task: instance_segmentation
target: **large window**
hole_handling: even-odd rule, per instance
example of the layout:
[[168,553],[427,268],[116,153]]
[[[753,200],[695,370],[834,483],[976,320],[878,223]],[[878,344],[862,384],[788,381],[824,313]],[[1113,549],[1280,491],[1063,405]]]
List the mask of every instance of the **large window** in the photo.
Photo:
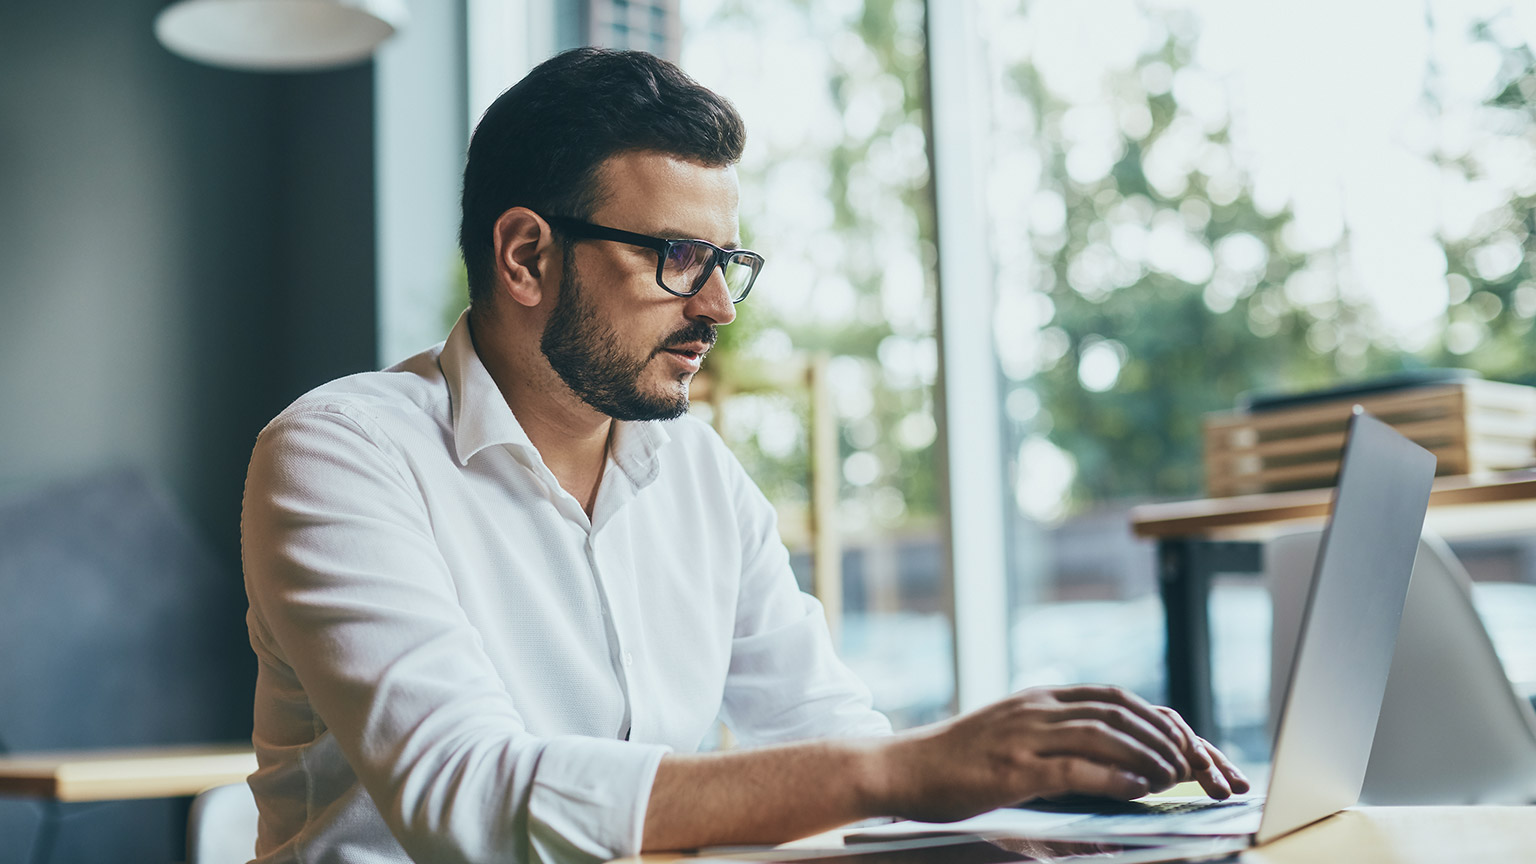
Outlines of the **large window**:
[[[747,121],[750,140],[740,168],[744,243],[769,259],[760,282],[708,361],[715,380],[735,393],[713,403],[723,433],[776,504],[803,583],[811,587],[814,531],[834,533],[842,579],[838,625],[843,656],[874,690],[877,705],[904,726],[946,715],[953,699],[952,636],[939,521],[933,392],[938,370],[934,325],[933,223],[925,129],[924,9],[920,0],[872,0],[810,4],[788,0],[739,3],[684,0],[682,67],[733,100]],[[814,458],[816,427],[830,428],[835,440],[825,458]],[[832,500],[818,512],[814,485],[831,479]],[[814,409],[814,388],[824,390],[824,404]]]
[[[910,0],[681,0],[678,42],[682,67],[738,104],[750,130],[741,172],[743,241],[770,261],[758,287],[710,359],[698,409],[715,423],[777,506],[804,585],[839,570],[829,597],[844,654],[900,725],[919,723],[1017,686],[1107,680],[1164,699],[1163,627],[1150,546],[1129,536],[1127,510],[1133,503],[1203,496],[1201,418],[1252,391],[1303,389],[1423,367],[1470,367],[1492,378],[1536,384],[1528,363],[1536,310],[1536,59],[1536,12],[1512,0],[1307,1],[1270,7],[1210,0],[977,0],[954,6]],[[1214,602],[1217,711],[1226,745],[1253,761],[1266,756],[1268,599],[1255,579],[1219,584]],[[1481,585],[1479,597],[1512,678],[1536,691],[1535,545],[1516,537],[1455,546]],[[1004,515],[998,525],[947,524],[942,493],[949,482],[951,512]],[[940,265],[946,275],[942,353],[937,296]],[[938,48],[967,16],[958,51]],[[984,374],[962,352],[982,345]],[[938,392],[943,352],[948,389]]]
[[[1010,625],[1015,686],[1083,680],[1115,680],[1156,699],[1163,696],[1161,615],[1149,547],[1130,538],[1125,511],[1131,502],[1202,495],[1200,418],[1255,390],[1298,390],[1422,367],[1471,367],[1492,378],[1528,382],[1536,285],[1530,260],[1536,187],[1536,75],[1532,71],[1536,18],[1526,4],[1492,2],[1237,4],[1191,0],[989,0],[978,11],[991,131],[985,178],[996,283],[994,329],[1014,511]],[[1267,756],[1268,595],[1250,579],[1219,586],[1213,599],[1217,712],[1228,745],[1250,760]],[[1475,575],[1530,585],[1528,543],[1516,539],[1463,548]],[[1512,674],[1530,681],[1531,636],[1498,629]]]
[[[1203,495],[1201,419],[1253,391],[1304,389],[1424,367],[1470,367],[1491,378],[1531,382],[1525,363],[1536,296],[1530,253],[1536,185],[1536,74],[1531,73],[1536,17],[1516,3],[1316,3],[1269,8],[1204,0],[987,0],[966,7],[975,18],[963,55],[934,62],[976,65],[977,76],[935,69],[934,118],[958,103],[973,115],[937,130],[937,146],[970,149],[985,263],[980,283],[943,286],[987,303],[944,307],[995,345],[995,378],[951,381],[950,401],[995,400],[1003,451],[994,463],[1006,476],[1006,603],[985,612],[1006,614],[1008,687],[1101,679],[1165,699],[1162,617],[1150,546],[1130,537],[1126,510],[1134,503]],[[769,253],[774,276],[736,331],[735,361],[751,371],[792,369],[814,352],[830,354],[846,582],[844,650],[887,708],[910,722],[931,717],[954,698],[952,588],[946,585],[935,455],[935,239],[953,256],[957,226],[933,216],[924,107],[927,23],[917,2],[690,2],[684,2],[684,67],[737,101],[752,130],[743,167],[743,223],[749,242]],[[720,404],[721,426],[784,511],[787,535],[805,547],[809,446],[805,400],[778,375],[745,376],[744,393]],[[1252,579],[1219,584],[1214,600],[1217,709],[1226,744],[1250,760],[1266,757],[1268,599]],[[1517,538],[1457,547],[1501,610],[1530,595],[1529,549]],[[1528,629],[1492,623],[1512,676],[1530,682],[1536,643]],[[955,590],[987,574],[959,571]],[[935,154],[941,173],[956,155]]]

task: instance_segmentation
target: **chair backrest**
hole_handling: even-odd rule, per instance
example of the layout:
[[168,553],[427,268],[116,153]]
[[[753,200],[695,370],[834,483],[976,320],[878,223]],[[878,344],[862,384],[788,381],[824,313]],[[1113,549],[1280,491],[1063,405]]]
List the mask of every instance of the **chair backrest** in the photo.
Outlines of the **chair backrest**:
[[[1420,543],[1361,799],[1372,804],[1528,803],[1536,801],[1536,715],[1528,701],[1515,692],[1471,600],[1471,579],[1442,539],[1426,534]],[[1267,546],[1265,570],[1274,606],[1270,725],[1287,682],[1309,580],[1322,536],[1317,530],[1281,535]]]
[[189,815],[187,848],[188,864],[246,864],[254,858],[258,819],[258,810],[249,786],[244,782],[209,788],[194,798]]

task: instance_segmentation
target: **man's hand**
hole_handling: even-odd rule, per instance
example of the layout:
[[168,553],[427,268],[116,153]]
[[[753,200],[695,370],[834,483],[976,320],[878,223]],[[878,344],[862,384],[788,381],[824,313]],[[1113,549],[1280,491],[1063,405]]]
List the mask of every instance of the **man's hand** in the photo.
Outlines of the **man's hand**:
[[899,735],[883,744],[879,776],[887,812],[921,821],[952,821],[1020,801],[1073,794],[1130,799],[1188,780],[1197,780],[1208,794],[1217,799],[1248,791],[1250,784],[1222,753],[1194,733],[1179,715],[1117,687],[1086,685],[1026,690],[970,714]]
[[1194,778],[1214,798],[1248,791],[1250,783],[1213,747],[1195,735],[1173,710],[1157,707],[1118,687],[1073,686],[1027,690],[965,716],[886,738],[835,739],[719,753],[664,756],[657,771],[645,817],[644,850],[651,851],[746,843],[777,843],[873,816],[895,815],[926,821],[952,821],[1033,798],[1077,794],[1129,799]]

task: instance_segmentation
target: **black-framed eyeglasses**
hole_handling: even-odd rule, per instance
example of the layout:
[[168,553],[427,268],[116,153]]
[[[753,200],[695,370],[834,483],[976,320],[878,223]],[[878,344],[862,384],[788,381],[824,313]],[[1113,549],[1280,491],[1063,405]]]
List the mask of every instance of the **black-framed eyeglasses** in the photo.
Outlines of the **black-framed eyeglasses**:
[[764,258],[758,253],[743,249],[725,249],[701,239],[665,239],[603,226],[570,217],[550,216],[545,220],[559,230],[580,238],[612,241],[654,250],[658,255],[657,284],[672,295],[689,298],[701,291],[717,267],[722,269],[729,296],[734,304],[745,299],[763,266]]

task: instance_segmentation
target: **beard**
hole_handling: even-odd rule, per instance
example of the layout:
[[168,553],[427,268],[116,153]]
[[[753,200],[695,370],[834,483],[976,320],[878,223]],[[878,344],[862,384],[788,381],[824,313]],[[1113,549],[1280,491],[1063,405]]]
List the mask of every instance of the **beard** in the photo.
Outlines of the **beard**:
[[670,335],[643,357],[624,354],[618,332],[594,308],[575,269],[573,258],[567,249],[557,302],[543,331],[539,347],[562,381],[587,405],[605,415],[620,421],[672,420],[685,414],[689,407],[688,383],[679,377],[676,388],[650,394],[640,389],[639,379],[654,357],[666,348],[696,342],[712,345],[717,337],[715,325],[696,321]]

